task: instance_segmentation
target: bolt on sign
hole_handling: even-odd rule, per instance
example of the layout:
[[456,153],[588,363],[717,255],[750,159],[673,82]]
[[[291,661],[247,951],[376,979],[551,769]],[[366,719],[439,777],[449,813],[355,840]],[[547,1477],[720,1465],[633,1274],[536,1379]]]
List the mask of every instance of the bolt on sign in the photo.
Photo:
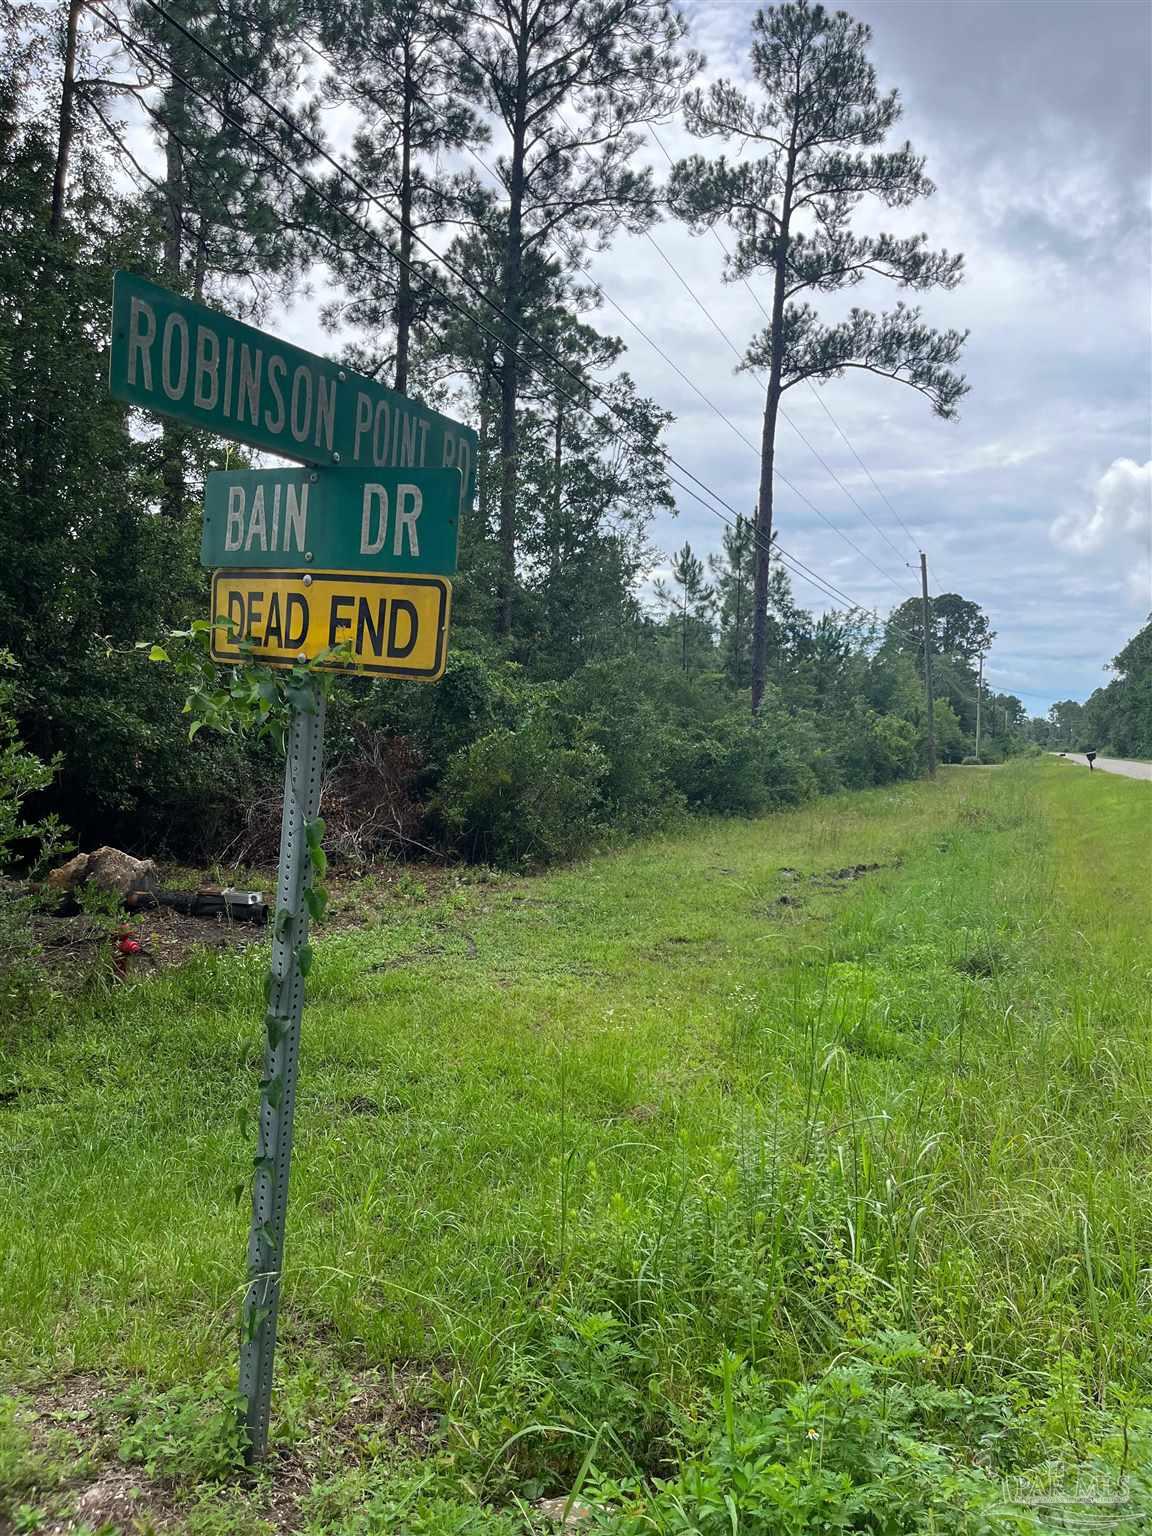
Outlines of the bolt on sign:
[[213,579],[211,655],[221,663],[257,662],[274,667],[288,667],[310,660],[321,670],[434,681],[444,672],[452,584],[445,578],[349,572],[276,571],[260,568],[216,571]]
[[336,571],[368,570],[401,573],[450,575],[456,572],[461,476],[457,469],[372,470],[286,470],[212,472],[206,477],[201,563],[208,568],[268,566]]
[[363,376],[134,275],[119,271],[114,278],[109,386],[113,397],[296,462],[350,468],[451,468],[460,471],[460,510],[470,507],[474,496],[478,440],[475,431]]
[[[123,271],[114,277],[109,391],[118,399],[309,467],[305,470],[222,472],[208,476],[201,558],[212,571],[212,656],[222,663],[254,662],[431,681],[443,674],[460,522],[474,496],[478,439],[471,429],[351,371]],[[270,965],[239,1375],[250,1460],[261,1458],[267,1446],[281,1281],[305,977],[311,962],[309,915],[320,907],[311,872],[322,863],[320,807],[325,698],[307,677],[292,689],[275,915]]]

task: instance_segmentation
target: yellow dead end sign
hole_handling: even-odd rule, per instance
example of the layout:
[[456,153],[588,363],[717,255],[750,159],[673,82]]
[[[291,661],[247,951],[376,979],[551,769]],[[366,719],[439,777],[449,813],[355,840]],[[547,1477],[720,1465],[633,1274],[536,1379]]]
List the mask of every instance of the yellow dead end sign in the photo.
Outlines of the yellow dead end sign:
[[339,653],[315,663],[319,669],[434,682],[444,671],[452,585],[445,577],[348,572],[251,569],[227,569],[215,571],[212,588],[212,657],[219,662],[253,662],[285,668],[334,650]]

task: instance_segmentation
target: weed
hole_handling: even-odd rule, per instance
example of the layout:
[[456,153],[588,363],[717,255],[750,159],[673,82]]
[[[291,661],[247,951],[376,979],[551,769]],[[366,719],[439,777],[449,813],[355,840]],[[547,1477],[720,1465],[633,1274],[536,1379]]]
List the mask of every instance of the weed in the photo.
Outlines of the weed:
[[163,1393],[129,1392],[112,1405],[124,1413],[129,1421],[119,1438],[119,1455],[122,1461],[143,1466],[153,1479],[187,1484],[224,1479],[243,1465],[245,1448],[241,1403],[234,1392],[178,1385]]

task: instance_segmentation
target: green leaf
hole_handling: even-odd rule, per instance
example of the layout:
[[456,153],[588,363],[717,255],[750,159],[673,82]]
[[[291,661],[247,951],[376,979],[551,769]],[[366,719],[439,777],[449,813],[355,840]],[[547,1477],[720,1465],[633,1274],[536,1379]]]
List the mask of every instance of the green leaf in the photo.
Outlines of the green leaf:
[[301,714],[311,715],[316,713],[316,701],[314,691],[308,686],[293,686],[285,689],[285,695],[287,703]]
[[324,887],[317,885],[306,887],[303,893],[304,901],[310,916],[316,922],[322,921],[326,911],[328,900],[328,894]]
[[305,944],[298,947],[296,951],[296,962],[302,977],[306,978],[312,968],[314,953],[311,945]]
[[278,1075],[266,1083],[264,1090],[265,1099],[271,1108],[278,1111],[282,1106],[284,1087],[282,1078]]
[[149,652],[149,660],[152,662],[169,662],[171,658],[166,650],[158,644],[155,643],[151,645]]
[[277,910],[275,922],[275,934],[277,938],[284,938],[295,920],[295,914],[289,909],[285,908]]
[[306,839],[310,848],[320,847],[326,828],[326,824],[323,817],[318,816],[305,821],[304,827]]
[[317,877],[323,878],[326,873],[328,865],[327,856],[323,848],[318,846],[309,846],[309,858],[312,870]]
[[188,739],[192,740],[204,725],[205,721],[201,719],[193,721],[189,728],[188,735]]

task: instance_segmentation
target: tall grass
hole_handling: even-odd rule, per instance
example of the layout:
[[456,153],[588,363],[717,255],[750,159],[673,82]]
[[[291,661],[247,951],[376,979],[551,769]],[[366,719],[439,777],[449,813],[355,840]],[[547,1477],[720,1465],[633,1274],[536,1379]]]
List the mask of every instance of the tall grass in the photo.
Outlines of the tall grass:
[[[283,1379],[314,1369],[421,1368],[460,1477],[489,1496],[569,1488],[590,1461],[658,1473],[675,1463],[688,1426],[719,1411],[733,1434],[733,1361],[764,1379],[802,1382],[894,1327],[919,1339],[918,1377],[974,1394],[1005,1392],[1030,1426],[1030,1457],[1078,1455],[1090,1415],[1148,1400],[1152,1187],[1149,1183],[1149,804],[1146,785],[1033,764],[847,797],[756,823],[716,823],[537,880],[461,883],[425,907],[399,906],[372,928],[322,937],[306,1021],[284,1305]],[[251,1154],[263,955],[201,956],[179,972],[72,1000],[9,1028],[0,1116],[0,1346],[13,1379],[91,1369],[168,1385],[231,1371],[247,1211],[234,1194]],[[860,863],[884,867],[851,880],[833,873]]]

